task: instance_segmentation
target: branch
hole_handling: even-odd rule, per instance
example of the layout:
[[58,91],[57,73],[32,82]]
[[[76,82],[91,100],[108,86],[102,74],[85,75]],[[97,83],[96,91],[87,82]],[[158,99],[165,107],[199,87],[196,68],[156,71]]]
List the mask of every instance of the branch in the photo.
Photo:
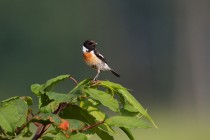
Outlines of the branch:
[[74,81],[75,85],[79,85],[78,84],[77,80],[72,77],[69,78],[72,79]]
[[102,121],[101,121],[97,123],[90,126],[87,126],[80,130],[79,132],[82,132],[93,128],[99,125],[104,123],[106,121],[104,120]]

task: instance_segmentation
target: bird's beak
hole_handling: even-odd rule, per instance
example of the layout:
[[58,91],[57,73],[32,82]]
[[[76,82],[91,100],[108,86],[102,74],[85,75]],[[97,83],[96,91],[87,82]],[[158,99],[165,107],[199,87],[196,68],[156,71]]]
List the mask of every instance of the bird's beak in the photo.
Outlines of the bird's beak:
[[95,43],[96,46],[98,43]]

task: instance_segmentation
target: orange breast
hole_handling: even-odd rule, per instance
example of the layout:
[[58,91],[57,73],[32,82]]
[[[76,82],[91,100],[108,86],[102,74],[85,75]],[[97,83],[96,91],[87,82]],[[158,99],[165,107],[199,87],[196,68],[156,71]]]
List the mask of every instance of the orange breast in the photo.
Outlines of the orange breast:
[[87,64],[92,66],[93,65],[98,65],[96,64],[100,63],[98,58],[90,52],[86,52],[84,53],[83,54],[84,60]]
[[90,62],[92,59],[92,54],[88,52],[84,53],[83,54],[83,55],[85,62]]

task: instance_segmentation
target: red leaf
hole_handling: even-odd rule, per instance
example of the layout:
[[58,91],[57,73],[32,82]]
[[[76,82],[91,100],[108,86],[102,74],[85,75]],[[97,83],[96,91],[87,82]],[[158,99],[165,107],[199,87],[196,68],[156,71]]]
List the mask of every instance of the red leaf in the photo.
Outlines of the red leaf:
[[65,130],[65,131],[69,129],[69,122],[63,119],[61,119],[61,122],[58,127],[63,130]]

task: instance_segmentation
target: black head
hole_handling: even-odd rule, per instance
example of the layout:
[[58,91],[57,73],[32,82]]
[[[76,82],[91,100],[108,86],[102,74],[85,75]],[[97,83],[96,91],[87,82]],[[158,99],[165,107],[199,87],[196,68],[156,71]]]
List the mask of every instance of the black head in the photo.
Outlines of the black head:
[[83,47],[84,46],[90,51],[95,50],[96,46],[97,43],[95,41],[91,40],[87,40],[83,43]]

